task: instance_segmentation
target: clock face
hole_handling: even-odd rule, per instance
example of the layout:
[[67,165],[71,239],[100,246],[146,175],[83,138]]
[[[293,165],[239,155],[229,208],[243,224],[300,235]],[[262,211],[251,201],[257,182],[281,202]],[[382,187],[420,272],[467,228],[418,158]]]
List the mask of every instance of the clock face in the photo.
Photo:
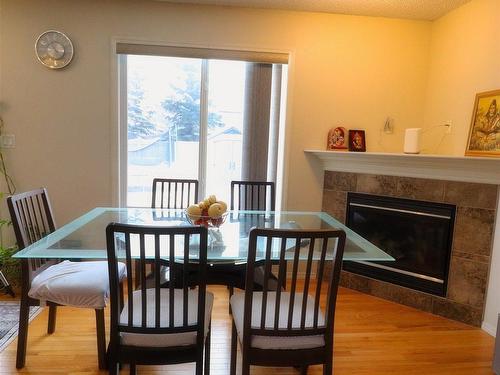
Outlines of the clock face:
[[54,69],[62,68],[68,65],[71,61],[73,57],[73,45],[71,41],[64,33],[53,30],[49,30],[40,35],[37,40],[35,46],[36,54],[39,61],[45,66]]

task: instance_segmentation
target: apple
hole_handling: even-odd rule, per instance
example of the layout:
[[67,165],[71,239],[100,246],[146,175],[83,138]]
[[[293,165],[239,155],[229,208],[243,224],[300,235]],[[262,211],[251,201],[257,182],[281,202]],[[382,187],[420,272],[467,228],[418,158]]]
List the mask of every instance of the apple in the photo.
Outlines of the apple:
[[213,226],[218,227],[222,224],[223,220],[222,216],[217,218],[212,218],[211,221]]
[[210,216],[212,218],[216,218],[221,217],[224,212],[223,207],[218,203],[214,203],[209,207],[208,212],[208,216]]
[[202,213],[202,209],[197,205],[191,205],[186,209],[187,214],[191,220],[195,220],[199,218],[200,217]]
[[217,201],[216,203],[220,205],[222,207],[222,211],[223,213],[227,211],[227,204],[225,202],[221,201]]

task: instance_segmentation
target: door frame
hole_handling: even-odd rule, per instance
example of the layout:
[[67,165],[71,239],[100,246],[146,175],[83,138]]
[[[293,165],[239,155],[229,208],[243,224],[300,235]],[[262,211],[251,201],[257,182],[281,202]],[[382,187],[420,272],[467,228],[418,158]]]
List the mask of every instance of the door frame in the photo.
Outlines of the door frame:
[[289,164],[292,116],[292,104],[291,99],[293,90],[295,59],[296,51],[292,49],[280,49],[256,48],[252,46],[219,44],[208,46],[199,44],[172,42],[161,40],[154,40],[146,38],[115,37],[111,37],[110,46],[110,155],[110,164],[109,183],[111,187],[111,193],[110,202],[113,207],[125,207],[126,195],[126,175],[121,171],[127,168],[127,163],[121,162],[122,144],[123,138],[128,136],[122,129],[122,122],[126,122],[126,103],[120,103],[120,93],[122,88],[120,87],[121,75],[125,73],[120,70],[120,57],[117,53],[117,43],[141,44],[180,47],[203,48],[211,48],[225,50],[233,50],[263,53],[283,53],[288,55],[287,80],[282,86],[282,105],[282,117],[283,126],[280,126],[280,143],[278,153],[278,160],[276,188],[276,210],[286,210],[288,205],[288,194],[287,190],[290,168]]

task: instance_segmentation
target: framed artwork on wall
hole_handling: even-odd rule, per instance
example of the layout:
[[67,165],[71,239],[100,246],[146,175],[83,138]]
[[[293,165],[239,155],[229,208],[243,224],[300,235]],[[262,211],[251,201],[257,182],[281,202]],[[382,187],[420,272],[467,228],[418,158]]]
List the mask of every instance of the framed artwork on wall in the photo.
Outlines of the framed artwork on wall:
[[477,93],[475,100],[465,155],[470,156],[485,156],[500,157],[500,90]]
[[349,130],[349,151],[360,152],[365,152],[366,150],[366,146],[365,131],[363,130]]
[[337,127],[331,129],[328,134],[327,145],[327,150],[347,150],[348,148],[347,144],[348,136],[346,128],[342,127]]

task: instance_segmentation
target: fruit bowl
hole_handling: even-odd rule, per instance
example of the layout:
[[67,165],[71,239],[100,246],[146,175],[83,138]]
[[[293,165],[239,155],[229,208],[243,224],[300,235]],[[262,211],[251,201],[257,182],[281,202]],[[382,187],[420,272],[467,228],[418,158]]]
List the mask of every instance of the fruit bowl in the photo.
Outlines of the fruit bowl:
[[226,212],[221,215],[217,217],[214,217],[202,215],[189,215],[186,209],[185,214],[187,219],[190,224],[195,225],[201,225],[206,227],[219,228],[225,221],[228,214],[228,212]]
[[217,200],[216,195],[210,195],[210,196],[197,204],[193,204],[187,207],[185,214],[188,221],[193,225],[202,225],[208,228],[208,227],[219,228],[225,221],[227,214],[227,204],[223,201]]

